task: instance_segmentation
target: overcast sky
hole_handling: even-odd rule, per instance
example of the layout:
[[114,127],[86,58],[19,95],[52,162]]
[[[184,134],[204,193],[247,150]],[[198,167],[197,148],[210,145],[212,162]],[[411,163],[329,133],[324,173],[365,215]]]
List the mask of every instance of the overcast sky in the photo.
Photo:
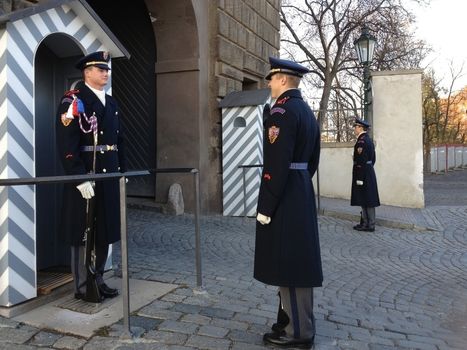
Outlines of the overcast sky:
[[425,40],[433,47],[434,51],[426,61],[425,64],[431,64],[439,78],[445,77],[444,85],[450,84],[450,78],[449,63],[452,58],[454,65],[458,70],[465,61],[464,70],[466,72],[455,87],[456,90],[460,89],[467,85],[467,43],[466,39],[467,27],[467,0],[431,0],[431,5],[416,11],[417,15],[417,34],[420,38]]

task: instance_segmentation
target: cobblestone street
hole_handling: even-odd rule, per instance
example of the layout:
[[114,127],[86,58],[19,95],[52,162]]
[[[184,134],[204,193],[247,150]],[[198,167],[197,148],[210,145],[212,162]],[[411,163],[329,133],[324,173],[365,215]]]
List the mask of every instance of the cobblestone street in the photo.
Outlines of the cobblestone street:
[[[465,200],[467,193],[465,189],[467,170],[451,173],[446,177],[433,175],[428,181],[436,189],[426,188],[428,206],[421,211],[439,230],[414,230],[378,227],[375,233],[365,233],[352,230],[352,221],[325,216],[319,218],[324,275],[324,287],[315,289],[315,315],[317,319],[317,333],[314,349],[354,349],[358,350],[413,349],[433,350],[452,349],[465,350],[467,346],[467,208]],[[212,349],[252,350],[269,348],[262,344],[262,336],[274,321],[278,300],[275,287],[267,286],[252,279],[255,219],[229,218],[218,216],[203,217],[201,221],[204,292],[196,289],[193,216],[187,215],[173,217],[148,211],[131,209],[128,213],[129,235],[129,260],[131,278],[173,283],[179,287],[132,314],[131,325],[144,333],[132,343],[118,339],[122,331],[122,322],[101,330],[89,340],[38,329],[3,319],[0,328],[0,349],[35,349],[39,346],[60,349],[169,349],[173,350]],[[438,197],[435,183],[444,179],[456,185],[443,187],[443,197]],[[114,261],[120,261],[119,246],[115,245]]]

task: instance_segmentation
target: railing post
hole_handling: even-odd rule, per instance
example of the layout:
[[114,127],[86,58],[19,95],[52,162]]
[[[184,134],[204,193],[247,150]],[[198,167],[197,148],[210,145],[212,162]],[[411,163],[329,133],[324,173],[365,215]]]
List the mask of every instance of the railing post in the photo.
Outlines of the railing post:
[[246,188],[246,182],[245,167],[241,167],[242,171],[243,191],[243,201],[244,215],[244,219],[247,219],[247,205]]
[[124,176],[119,179],[120,195],[120,206],[121,240],[122,285],[123,313],[123,332],[121,336],[122,339],[131,339],[133,336],[130,326],[129,282],[128,269],[128,256],[127,233],[126,200],[126,177]]
[[195,200],[195,249],[196,269],[196,273],[197,287],[202,289],[202,271],[201,252],[201,248],[200,225],[200,201],[199,194],[200,190],[199,177],[199,172],[197,169],[193,169],[192,172],[194,176]]

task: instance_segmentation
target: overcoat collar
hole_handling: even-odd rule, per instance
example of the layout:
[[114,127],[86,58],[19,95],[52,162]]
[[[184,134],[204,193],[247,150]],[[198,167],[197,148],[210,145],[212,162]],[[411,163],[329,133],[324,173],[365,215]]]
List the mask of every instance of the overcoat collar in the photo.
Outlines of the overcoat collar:
[[84,82],[85,81],[81,81],[75,86],[79,91],[79,96],[83,102],[88,113],[92,113],[95,112],[98,119],[98,127],[100,130],[104,130],[113,117],[115,112],[111,113],[116,109],[114,101],[107,93],[105,96],[106,100],[105,108],[97,96]]
[[277,99],[275,103],[276,104],[280,104],[280,102],[285,100],[285,101],[290,98],[298,98],[303,99],[302,96],[301,91],[297,88],[292,88],[294,89],[289,89],[283,92]]

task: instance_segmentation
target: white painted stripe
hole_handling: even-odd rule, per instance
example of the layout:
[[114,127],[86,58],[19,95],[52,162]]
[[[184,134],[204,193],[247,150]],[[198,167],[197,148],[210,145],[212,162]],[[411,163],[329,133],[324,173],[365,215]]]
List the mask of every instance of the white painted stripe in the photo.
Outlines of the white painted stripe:
[[[29,60],[23,53],[21,50],[13,40],[9,40],[8,45],[8,50],[11,55],[22,69],[26,72],[31,72],[33,71],[33,67]],[[9,81],[10,75],[10,70],[8,70],[8,74],[7,77]],[[31,76],[30,74],[26,73],[27,76]]]
[[23,20],[18,20],[14,22],[12,22],[12,24],[21,35],[25,42],[32,52],[36,52],[35,51],[37,47],[37,41],[27,27]]
[[96,39],[96,38],[95,34],[91,31],[90,30],[80,42],[82,46],[86,49],[86,52],[88,52],[89,45],[90,47]]
[[18,130],[20,130],[27,140],[30,142],[31,146],[35,145],[33,144],[34,140],[33,139],[34,135],[34,131],[29,124],[10,101],[8,101],[9,121],[13,123]]
[[233,211],[233,208],[241,201],[243,201],[243,197],[241,189],[241,184],[237,184],[232,190],[232,192],[236,192],[240,195],[238,195],[231,201],[227,200],[226,203],[228,205],[226,209],[227,212],[229,212]]
[[36,281],[34,281],[34,285],[32,285],[27,281],[20,275],[10,267],[7,269],[9,270],[10,278],[10,286],[21,292],[21,294],[25,296],[27,300],[35,297],[37,296],[36,285],[35,287]]
[[[225,128],[225,132],[223,132],[223,135],[224,147],[229,148],[232,143],[235,142],[236,139],[232,137],[232,132],[236,130],[240,132],[247,130],[258,125],[254,122],[258,119],[251,116],[255,114],[252,110],[252,114],[249,117],[245,118],[246,125],[244,128],[240,128],[234,127],[234,124],[232,123],[227,127]],[[237,115],[232,117],[234,119],[241,116]]]
[[61,18],[54,7],[50,9],[45,12],[50,16],[51,21],[53,22],[56,27],[58,32],[64,32],[65,28],[65,26],[62,21]]
[[[241,155],[235,162],[231,162],[230,164],[226,165],[224,169],[223,168],[223,173],[226,177],[230,177],[234,174],[238,174],[237,169],[240,173],[242,171],[238,167],[242,161],[243,162],[250,165],[254,157],[258,156],[258,153],[254,144],[253,145],[249,145],[249,147],[244,147],[245,153],[244,151]],[[249,154],[249,156],[244,160],[242,159]]]
[[[31,101],[33,92],[26,90],[20,81],[11,69],[9,65],[7,69],[7,74],[9,86],[15,93],[28,109],[32,115],[33,109],[32,103],[28,103],[28,101]],[[26,76],[30,77],[34,75],[32,71],[27,71],[23,70]]]
[[[229,188],[232,184],[233,183],[238,182],[242,182],[242,170],[235,167],[232,167],[231,171],[228,172],[226,176],[227,181],[225,183],[224,188]],[[246,157],[246,163],[250,162],[254,159],[256,155],[252,153],[247,159]]]
[[238,107],[225,110],[222,116],[222,128],[224,129],[226,125],[227,125],[232,122],[231,117],[232,119],[232,116],[238,113],[239,109]]
[[18,144],[14,138],[9,135],[8,136],[8,150],[23,167],[26,170],[31,177],[34,171],[34,164],[33,159],[30,158]]
[[16,206],[12,201],[9,201],[9,218],[15,222],[17,226],[21,228],[24,232],[28,234],[29,237],[34,238],[33,233],[34,227],[34,223],[17,207]]
[[15,186],[15,190],[34,210],[35,204],[35,193],[31,186]]
[[[6,289],[9,285],[9,268],[6,268],[5,270],[0,277],[0,294],[2,294]],[[2,241],[1,243],[3,247],[4,242]]]
[[3,54],[7,49],[8,34],[6,29],[0,29],[0,54]]
[[37,14],[30,17],[30,18],[36,26],[41,34],[44,39],[47,35],[51,34],[50,30],[45,23],[41,17],[40,14]]
[[[257,131],[253,128],[251,128],[247,130],[247,131],[243,133],[240,131],[234,134],[238,136],[237,141],[237,143],[230,148],[225,148],[225,151],[223,164],[230,164],[232,161],[232,157],[240,150],[246,146],[247,140],[249,138],[254,135]],[[252,140],[256,140],[256,138],[252,137]]]
[[[232,172],[226,177],[227,181],[226,180],[225,184],[224,188],[228,188],[235,182],[241,182],[243,181],[242,170],[237,168],[234,170],[236,171],[232,170]],[[256,155],[252,154],[247,158],[246,157],[246,162],[252,162]]]
[[[240,165],[249,165],[250,163],[242,160],[248,152],[250,155],[249,160],[254,156],[258,155],[257,140],[253,140],[250,145],[244,144],[240,145],[243,147],[239,147],[242,151],[238,157],[239,158],[233,159],[234,155],[235,157],[236,152],[229,153],[226,157],[226,162],[225,166],[222,171],[228,174]],[[242,162],[245,164],[240,164]]]
[[[241,181],[242,177],[241,172],[243,170],[236,168],[238,167],[233,167],[229,172],[225,172],[225,176],[223,177],[224,181],[224,188],[228,189],[234,181]],[[250,157],[246,159],[246,162],[253,162],[253,160],[256,156],[256,155],[252,153]]]
[[74,36],[76,33],[84,24],[81,18],[77,17],[75,17],[69,24],[65,29],[65,30],[63,31],[72,36]]
[[[36,252],[32,253],[26,248],[25,248],[23,244],[15,238],[13,234],[9,233],[9,251],[15,255],[27,266],[31,269],[34,270],[36,269],[36,260],[35,253]],[[29,281],[29,283],[34,283],[34,281]]]

